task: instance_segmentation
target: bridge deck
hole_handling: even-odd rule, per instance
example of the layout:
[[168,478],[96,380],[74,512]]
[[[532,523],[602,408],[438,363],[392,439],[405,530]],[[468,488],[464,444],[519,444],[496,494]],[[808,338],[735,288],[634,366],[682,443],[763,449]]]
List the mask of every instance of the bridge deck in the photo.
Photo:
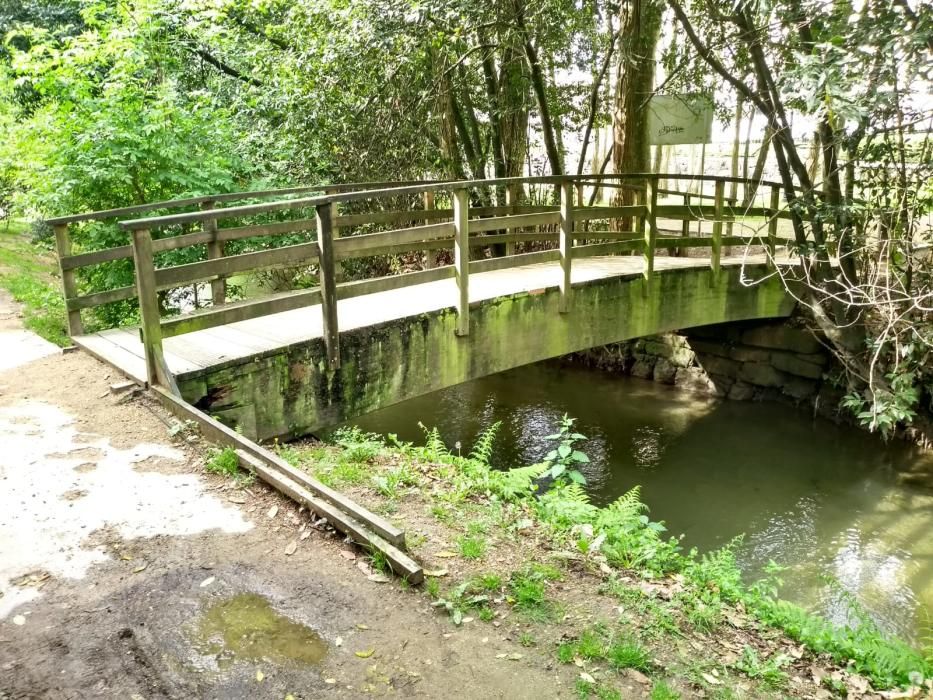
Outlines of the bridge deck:
[[[316,305],[168,338],[164,342],[164,351],[169,369],[178,376],[271,351],[322,336],[322,316],[320,306]],[[453,278],[338,301],[340,330],[349,330],[456,306],[457,288]],[[470,302],[477,302],[517,293],[533,291],[557,286],[560,278],[559,263],[532,264],[495,271],[470,274]],[[146,382],[146,370],[143,346],[136,326],[73,337],[74,343],[138,381]],[[575,260],[572,269],[572,284],[614,277],[642,275],[643,263],[641,256],[605,256]],[[665,257],[655,257],[655,272],[662,274],[667,270],[709,266],[708,258]],[[765,256],[735,256],[722,258],[722,265],[738,265],[743,262],[762,263]]]

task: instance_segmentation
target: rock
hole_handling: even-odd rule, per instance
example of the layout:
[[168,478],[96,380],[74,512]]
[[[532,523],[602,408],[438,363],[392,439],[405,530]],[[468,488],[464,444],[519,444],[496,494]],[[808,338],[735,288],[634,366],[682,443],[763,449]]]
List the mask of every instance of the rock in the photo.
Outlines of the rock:
[[653,374],[655,381],[667,384],[674,384],[677,371],[677,367],[668,360],[662,357],[658,359],[655,365]]
[[636,377],[647,379],[652,377],[654,366],[654,362],[650,357],[638,358],[632,367],[631,374]]
[[770,351],[764,349],[745,346],[737,346],[730,349],[729,356],[736,361],[745,362],[764,362],[768,361],[770,355]]
[[700,365],[708,374],[716,374],[725,377],[735,378],[739,373],[741,365],[739,362],[722,357],[705,355],[701,355],[697,357]]
[[708,374],[712,387],[712,393],[716,396],[722,398],[726,397],[735,381],[734,378],[720,375]]
[[715,394],[717,390],[703,369],[699,367],[690,367],[688,368],[679,368],[676,373],[675,380],[675,385],[689,391],[708,394]]
[[729,400],[744,401],[751,400],[754,396],[754,387],[740,380],[735,382],[729,391],[728,396]]
[[823,369],[820,365],[801,359],[800,356],[789,353],[773,353],[771,359],[771,364],[778,369],[792,375],[813,379],[818,379],[822,377]]
[[696,339],[690,338],[690,346],[694,352],[723,357],[729,357],[730,353],[730,346],[725,343],[708,340]]
[[756,386],[767,387],[779,387],[784,383],[781,373],[770,364],[749,362],[742,365],[739,373],[738,378]]
[[782,389],[784,394],[799,401],[811,397],[816,393],[817,387],[817,382],[810,379],[799,377],[791,377],[786,380]]
[[742,342],[747,345],[759,347],[790,351],[803,354],[817,353],[822,347],[818,341],[810,332],[784,325],[769,325],[746,330],[742,335]]

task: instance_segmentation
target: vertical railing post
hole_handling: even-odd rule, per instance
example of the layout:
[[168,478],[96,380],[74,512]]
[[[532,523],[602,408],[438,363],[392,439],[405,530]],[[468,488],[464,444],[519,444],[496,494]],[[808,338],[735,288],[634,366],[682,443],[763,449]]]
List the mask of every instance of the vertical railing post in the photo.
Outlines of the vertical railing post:
[[451,199],[453,207],[453,222],[455,235],[454,260],[455,279],[458,291],[456,335],[465,336],[469,334],[469,259],[470,255],[469,234],[469,189],[458,189],[451,192]]
[[[338,239],[342,236],[342,228],[334,224],[335,219],[340,215],[340,208],[338,203],[332,201],[331,206],[331,240]],[[346,276],[345,273],[344,262],[335,262],[334,273],[334,278],[336,282],[344,281]],[[339,190],[331,188],[324,188],[325,195],[339,194]]]
[[715,180],[714,218],[712,228],[711,255],[711,267],[714,282],[718,282],[721,266],[722,238],[725,184],[723,180]]
[[161,319],[155,275],[154,257],[152,247],[152,239],[150,231],[146,229],[132,230],[132,241],[137,293],[140,315],[142,340],[144,348],[147,372],[147,379],[150,385],[160,385],[178,393],[174,380],[165,362],[162,342]]
[[781,190],[779,186],[773,185],[771,189],[769,218],[768,225],[768,240],[767,244],[768,254],[768,258],[767,262],[770,267],[774,267],[776,263],[775,259],[776,251],[776,243],[778,220],[778,214],[780,206],[781,196]]
[[[585,182],[578,182],[576,185],[576,207],[581,208],[585,207]],[[589,231],[589,220],[582,222],[582,227],[583,231]],[[585,240],[581,240],[578,245],[584,245],[588,242]]]
[[[203,230],[205,234],[211,235],[211,240],[207,244],[207,256],[209,260],[221,258],[224,256],[224,243],[217,240],[217,233],[218,229],[216,217],[203,220]],[[213,306],[220,306],[226,302],[226,279],[222,276],[210,281],[211,287],[212,302]],[[214,200],[203,201],[200,208],[204,211],[214,210],[215,204]]]
[[335,265],[333,245],[333,205],[329,201],[316,206],[317,236],[319,259],[319,280],[322,304],[323,333],[327,355],[328,364],[331,369],[339,368],[340,362]]
[[[517,207],[519,199],[518,194],[522,184],[510,183],[506,189],[506,203],[509,210],[509,214],[514,215],[517,213]],[[515,242],[507,242],[505,250],[507,256],[511,256],[515,254]],[[513,229],[512,232],[515,233],[520,229]]]
[[657,235],[657,221],[656,216],[658,193],[658,178],[650,177],[646,180],[645,197],[645,216],[646,224],[644,234],[644,265],[643,274],[647,283],[645,287],[646,291],[650,288],[654,267],[655,248]]
[[[72,244],[67,223],[53,226],[56,243],[56,248],[61,276],[63,292],[66,307],[70,299],[78,297],[75,271],[71,269],[65,269],[62,265],[62,259],[72,254]],[[69,310],[67,314],[67,320],[69,336],[83,335],[83,324],[79,310]]]
[[560,295],[558,305],[559,312],[564,313],[569,312],[571,300],[571,270],[573,239],[574,184],[570,181],[561,182],[560,216],[559,221],[559,244],[561,275],[560,282]]
[[[423,192],[424,206],[425,211],[431,211],[435,209],[435,193],[432,191]],[[432,269],[436,267],[436,251],[432,249],[425,250],[425,269]]]

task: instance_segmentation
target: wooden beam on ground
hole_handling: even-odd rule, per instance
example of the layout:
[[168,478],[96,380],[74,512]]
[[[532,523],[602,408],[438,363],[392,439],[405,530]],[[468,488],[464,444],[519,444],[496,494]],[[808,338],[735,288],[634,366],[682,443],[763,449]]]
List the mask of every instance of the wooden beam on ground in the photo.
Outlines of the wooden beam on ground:
[[[242,453],[250,457],[248,463],[253,466],[257,463],[265,466],[257,474],[266,481],[267,475],[277,483],[269,482],[278,489],[278,484],[291,486],[294,492],[302,496],[308,506],[340,531],[351,535],[358,534],[361,540],[360,544],[373,546],[393,557],[397,566],[396,573],[407,577],[411,583],[420,583],[423,576],[420,566],[401,551],[405,546],[405,533],[380,516],[367,510],[349,498],[294,467],[277,455],[242,435],[161,387],[149,387],[165,408],[180,420],[196,422],[203,436],[212,442],[235,449],[242,460]],[[292,485],[299,487],[304,493],[297,490]]]
[[367,549],[380,551],[384,554],[393,572],[410,583],[416,585],[422,583],[424,575],[422,567],[409,556],[373,532],[362,523],[337,507],[318,498],[311,492],[300,484],[268,466],[263,460],[241,449],[237,449],[236,453],[242,467],[253,472],[264,481],[297,502],[307,507],[318,516],[324,518],[334,527],[347,535],[357,543]]

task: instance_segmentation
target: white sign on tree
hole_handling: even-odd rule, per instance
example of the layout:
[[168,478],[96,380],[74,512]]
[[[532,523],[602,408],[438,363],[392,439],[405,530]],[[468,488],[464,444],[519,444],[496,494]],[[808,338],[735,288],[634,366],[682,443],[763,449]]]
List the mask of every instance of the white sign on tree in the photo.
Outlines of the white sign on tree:
[[650,143],[654,145],[692,144],[707,143],[711,141],[713,113],[713,103],[709,96],[695,95],[655,95],[650,99],[648,107],[649,111],[648,124]]

